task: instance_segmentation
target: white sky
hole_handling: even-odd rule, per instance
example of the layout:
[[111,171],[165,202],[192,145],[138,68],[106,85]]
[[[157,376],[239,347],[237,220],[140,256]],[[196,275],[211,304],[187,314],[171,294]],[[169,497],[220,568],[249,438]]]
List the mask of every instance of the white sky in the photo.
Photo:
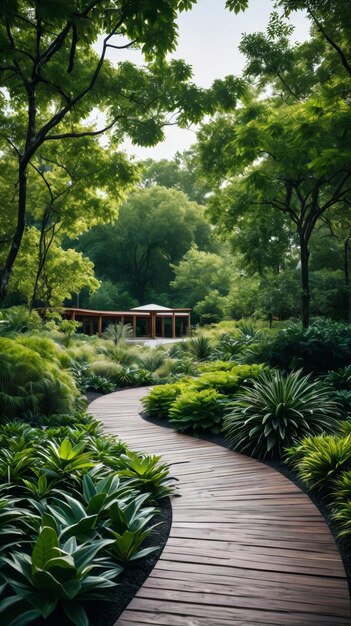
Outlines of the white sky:
[[[241,34],[265,30],[274,3],[270,0],[251,0],[249,9],[245,12],[236,15],[225,9],[225,0],[199,0],[190,12],[182,13],[178,19],[179,31],[178,47],[172,58],[182,58],[193,67],[194,82],[201,87],[208,87],[214,79],[224,77],[230,74],[239,75],[243,69],[245,60],[238,50]],[[127,142],[123,145],[130,155],[134,154],[138,159],[152,158],[157,159],[171,159],[177,151],[183,151],[196,141],[195,130],[186,130],[175,127],[169,127],[165,129],[166,137],[165,141],[152,148],[140,148]],[[303,13],[295,13],[290,21],[296,26],[292,39],[296,41],[302,41],[308,38],[309,22]],[[124,60],[130,60],[138,64],[143,62],[141,54],[137,51],[123,51],[119,59],[112,49],[109,57],[111,61]]]

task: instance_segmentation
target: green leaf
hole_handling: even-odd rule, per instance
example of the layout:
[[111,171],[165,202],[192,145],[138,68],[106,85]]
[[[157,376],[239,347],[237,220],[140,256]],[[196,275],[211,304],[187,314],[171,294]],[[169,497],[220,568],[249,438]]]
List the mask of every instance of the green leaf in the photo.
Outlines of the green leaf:
[[70,440],[66,438],[62,442],[59,448],[59,455],[61,459],[68,460],[72,459],[75,455],[72,451],[73,448]]
[[51,559],[47,561],[45,566],[45,570],[51,570],[52,568],[75,569],[75,566],[73,558],[69,555],[64,555],[66,556],[61,556],[54,558]]
[[64,612],[71,621],[77,626],[89,626],[89,621],[87,615],[85,611],[81,605],[75,602],[63,602],[63,608]]
[[77,549],[74,555],[74,559],[77,569],[82,570],[86,565],[90,564],[95,555],[102,549],[114,543],[114,540],[104,539],[105,540],[94,541],[94,543],[81,546]]
[[81,581],[79,580],[69,580],[63,583],[63,587],[65,591],[66,596],[71,599],[75,598],[77,596],[81,589]]
[[30,595],[28,599],[35,609],[37,609],[44,618],[45,619],[54,611],[58,603],[58,599],[53,599],[49,597],[45,594],[41,592],[39,592]]
[[57,533],[53,528],[45,526],[42,530],[35,544],[32,554],[32,562],[33,572],[37,569],[45,569],[45,565],[48,560],[57,556],[58,540]]
[[33,575],[33,580],[36,588],[40,590],[48,593],[57,598],[61,598],[65,597],[64,589],[59,581],[54,578],[49,572],[37,570]]
[[103,505],[106,499],[106,493],[98,493],[90,499],[87,509],[87,511],[88,515],[97,514],[100,512]]

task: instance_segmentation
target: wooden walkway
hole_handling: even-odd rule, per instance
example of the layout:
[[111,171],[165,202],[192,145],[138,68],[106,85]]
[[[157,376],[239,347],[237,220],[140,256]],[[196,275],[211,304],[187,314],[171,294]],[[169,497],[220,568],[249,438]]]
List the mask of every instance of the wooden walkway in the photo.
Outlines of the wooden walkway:
[[341,559],[325,521],[306,495],[280,473],[252,459],[207,442],[176,433],[144,421],[137,415],[141,409],[140,398],[147,393],[147,389],[134,389],[115,393],[99,398],[90,405],[90,411],[104,423],[107,431],[117,434],[133,449],[162,455],[171,466],[171,473],[179,479],[176,497],[172,499],[173,519],[170,537],[161,557],[152,573],[117,622],[115,626],[145,626],[151,624],[169,626],[333,626],[351,625],[348,587]]

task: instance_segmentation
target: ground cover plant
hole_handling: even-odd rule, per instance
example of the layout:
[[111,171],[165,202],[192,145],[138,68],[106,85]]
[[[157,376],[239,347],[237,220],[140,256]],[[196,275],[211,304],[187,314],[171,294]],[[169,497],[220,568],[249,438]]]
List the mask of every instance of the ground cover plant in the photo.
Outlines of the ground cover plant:
[[[158,550],[157,531],[155,520],[159,503],[171,492],[171,481],[168,468],[159,457],[133,453],[113,435],[103,435],[101,424],[85,413],[86,401],[82,394],[87,385],[84,378],[94,359],[103,359],[93,341],[83,342],[73,337],[68,347],[58,340],[56,330],[41,334],[8,330],[0,340],[0,398],[1,402],[0,451],[0,621],[8,626],[23,624],[70,623],[82,626],[89,624],[92,613],[96,614],[96,602],[119,598],[119,580],[130,563],[144,558]],[[124,366],[105,359],[104,366],[115,374]],[[116,389],[110,378],[106,378],[105,392]]]
[[143,547],[143,543],[153,529],[152,522],[156,512],[155,504],[170,492],[169,485],[168,468],[159,462],[159,458],[133,454],[115,438],[101,436],[101,425],[90,417],[86,424],[78,427],[33,428],[21,422],[12,422],[0,427],[0,577],[1,581],[0,612],[4,624],[35,623],[38,618],[47,619],[64,615],[76,625],[87,624],[87,608],[91,600],[108,599],[110,590],[116,587],[116,579],[121,573],[126,563],[146,556],[157,549],[157,545]]

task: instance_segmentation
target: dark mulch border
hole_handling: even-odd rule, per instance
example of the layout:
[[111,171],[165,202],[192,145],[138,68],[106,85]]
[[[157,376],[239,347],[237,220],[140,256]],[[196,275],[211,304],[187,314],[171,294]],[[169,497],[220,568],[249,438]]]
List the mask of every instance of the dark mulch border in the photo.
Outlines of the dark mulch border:
[[[89,612],[89,622],[91,626],[112,626],[120,616],[129,604],[145,581],[151,573],[160,557],[167,542],[170,533],[172,521],[172,508],[169,498],[164,498],[158,508],[159,512],[152,520],[152,524],[160,524],[150,534],[143,544],[143,548],[154,545],[160,545],[159,549],[145,558],[127,563],[124,571],[116,580],[119,585],[113,593],[117,595],[113,601],[101,602],[96,603]],[[61,621],[60,626],[64,626]]]

